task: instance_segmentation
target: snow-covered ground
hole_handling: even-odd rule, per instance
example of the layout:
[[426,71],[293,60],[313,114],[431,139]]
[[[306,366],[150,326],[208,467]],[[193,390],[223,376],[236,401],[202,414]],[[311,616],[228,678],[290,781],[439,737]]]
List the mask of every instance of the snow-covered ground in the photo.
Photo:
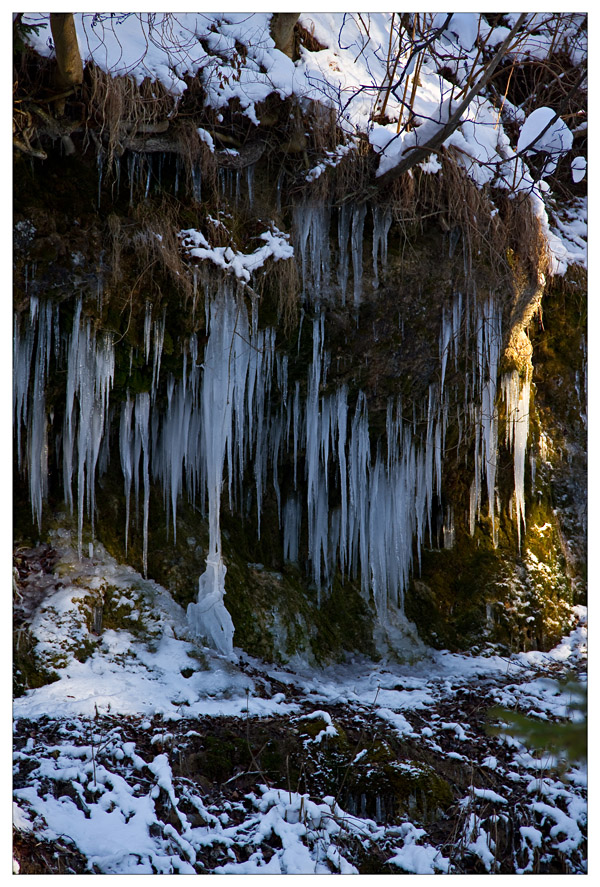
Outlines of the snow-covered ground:
[[[568,691],[557,679],[570,672],[582,682],[587,640],[585,607],[574,608],[575,629],[551,652],[469,656],[417,647],[413,656],[372,662],[359,658],[317,669],[299,661],[281,667],[262,663],[238,649],[229,658],[199,645],[190,637],[185,615],[166,590],[110,557],[99,544],[80,560],[67,530],[54,531],[50,546],[21,552],[16,583],[18,624],[33,634],[41,666],[56,672],[56,681],[24,692],[14,703],[16,860],[27,869],[28,839],[63,858],[64,870],[104,873],[351,873],[365,870],[365,860],[377,860],[381,871],[425,872],[506,871],[507,857],[514,871],[585,871],[586,768],[534,753],[511,735],[487,736],[486,712],[495,704],[549,721],[573,718]],[[390,754],[384,772],[416,780],[405,815],[398,816],[382,788],[363,799],[343,789],[380,771],[382,747]],[[307,762],[305,779],[294,784],[264,756],[269,737]],[[434,790],[417,782],[436,773],[449,782],[454,796],[444,815],[427,816],[417,800]],[[94,608],[103,604],[111,629],[94,622]],[[222,740],[226,762],[214,757]],[[506,832],[511,830],[511,852],[506,850]]]

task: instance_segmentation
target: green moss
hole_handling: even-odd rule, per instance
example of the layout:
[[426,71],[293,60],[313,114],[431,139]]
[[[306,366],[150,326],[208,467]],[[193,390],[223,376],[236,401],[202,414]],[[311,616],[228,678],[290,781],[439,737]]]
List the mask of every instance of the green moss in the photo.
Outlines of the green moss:
[[415,623],[423,639],[434,646],[458,650],[480,647],[483,642],[498,643],[508,650],[547,649],[562,637],[572,622],[572,594],[557,536],[556,519],[550,507],[543,503],[531,507],[520,551],[517,544],[516,527],[505,514],[500,517],[499,546],[494,550],[490,535],[478,527],[473,538],[458,532],[455,547],[449,550],[423,550],[421,577],[412,579],[405,598],[405,614]]
[[486,617],[486,604],[502,573],[502,555],[492,547],[491,542],[482,531],[478,530],[476,539],[471,540],[465,533],[459,533],[455,547],[447,550],[423,550],[422,555],[422,565],[420,578],[413,578],[405,596],[405,611],[408,619],[415,623],[422,638],[434,646],[458,650],[480,642],[487,632]]
[[59,680],[59,676],[55,671],[48,668],[46,663],[42,663],[36,651],[36,642],[30,631],[24,628],[13,630],[13,693],[15,698],[23,695],[28,690],[37,688]]
[[391,822],[402,822],[408,817],[417,822],[426,824],[438,820],[454,802],[454,794],[448,781],[437,773],[433,768],[422,762],[390,760],[380,760],[376,762],[362,763],[351,769],[346,784],[344,803],[346,808],[375,819]]
[[83,663],[92,656],[96,649],[97,645],[97,641],[91,639],[87,639],[73,651],[74,658]]
[[[329,722],[322,717],[318,716],[313,718],[300,718],[293,722],[300,736],[305,738],[309,741],[313,741],[330,726]],[[333,721],[333,727],[336,733],[327,733],[319,739],[319,743],[329,750],[335,747],[341,751],[346,751],[349,747],[347,737],[339,722]]]
[[96,631],[97,610],[101,613],[98,629],[102,631],[110,629],[118,631],[125,630],[148,641],[154,631],[147,623],[143,615],[144,611],[143,600],[132,589],[129,598],[125,597],[125,590],[104,583],[98,590],[79,599],[73,599],[80,602],[82,613],[88,632],[92,633]]
[[222,783],[239,769],[243,770],[250,769],[252,758],[249,745],[246,739],[229,730],[221,732],[217,735],[206,734],[203,740],[203,749],[192,756],[188,763],[190,769],[197,771],[212,782]]

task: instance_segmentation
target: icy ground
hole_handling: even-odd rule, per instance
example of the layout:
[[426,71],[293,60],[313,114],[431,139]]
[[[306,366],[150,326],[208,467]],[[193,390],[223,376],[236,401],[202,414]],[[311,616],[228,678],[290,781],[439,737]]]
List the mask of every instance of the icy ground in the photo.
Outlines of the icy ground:
[[[14,869],[23,873],[376,873],[545,872],[582,873],[586,871],[586,768],[533,753],[512,736],[488,736],[486,714],[496,704],[548,721],[571,719],[568,692],[558,680],[566,672],[585,682],[586,608],[574,608],[574,631],[549,653],[461,655],[421,648],[401,662],[356,660],[319,669],[300,662],[279,667],[262,663],[239,650],[229,658],[193,643],[187,636],[185,613],[162,587],[114,561],[99,545],[80,561],[67,529],[50,536],[50,544],[17,552],[15,578],[16,624],[24,637],[33,637],[40,667],[56,674],[54,682],[27,691],[14,702]],[[103,605],[105,625],[98,624],[97,605]]]

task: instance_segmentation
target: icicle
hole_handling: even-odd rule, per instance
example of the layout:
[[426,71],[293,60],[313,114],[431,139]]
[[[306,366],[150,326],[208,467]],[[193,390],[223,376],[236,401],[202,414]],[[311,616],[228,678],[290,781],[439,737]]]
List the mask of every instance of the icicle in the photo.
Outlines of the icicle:
[[189,390],[184,377],[176,386],[171,376],[167,383],[167,407],[161,422],[161,433],[153,452],[153,474],[162,482],[165,504],[169,499],[173,524],[174,541],[176,541],[176,516],[177,502],[183,486],[183,469],[185,463],[194,477],[194,450],[190,448],[190,441],[194,439],[189,428],[193,419],[193,395]]
[[189,604],[187,613],[192,629],[197,635],[205,637],[222,653],[232,654],[234,625],[223,602],[226,570],[221,551],[220,516],[221,489],[225,456],[232,429],[232,405],[236,386],[246,384],[240,373],[237,359],[241,343],[249,340],[247,316],[243,305],[238,313],[231,294],[225,293],[211,302],[210,331],[204,359],[204,373],[202,389],[202,410],[203,420],[202,437],[205,456],[209,509],[209,551],[206,561],[206,570],[199,579],[198,603]]
[[195,319],[195,315],[197,306],[198,288],[198,269],[196,265],[194,265],[192,270],[193,278],[193,288],[192,311],[192,319]]
[[202,178],[200,165],[197,163],[192,164],[192,186],[193,198],[197,203],[201,203],[201,190]]
[[303,291],[303,300],[317,304],[327,295],[329,280],[329,243],[330,209],[323,204],[304,203],[297,206],[294,210],[294,242],[295,248],[300,256]]
[[119,440],[119,446],[122,472],[124,477],[124,486],[126,511],[125,532],[125,553],[127,556],[130,507],[130,499],[132,476],[132,420],[133,402],[130,397],[128,391],[126,400],[122,403],[121,414]]
[[446,368],[451,338],[453,332],[450,321],[447,317],[445,307],[442,310],[442,327],[440,337],[441,378],[440,389],[441,394],[443,394]]
[[37,341],[35,357],[32,394],[27,444],[27,458],[32,516],[41,530],[42,504],[47,492],[48,462],[47,421],[45,399],[45,388],[50,356],[52,349],[52,303],[46,302],[39,310],[39,316],[37,324]]
[[145,362],[148,363],[150,351],[152,320],[152,303],[147,300],[145,304],[144,334]]
[[150,189],[152,170],[152,154],[146,154],[147,173],[144,198],[147,199],[149,195]]
[[445,549],[453,548],[455,541],[454,512],[452,506],[448,504],[443,527],[443,545]]
[[293,407],[293,455],[294,477],[294,489],[297,489],[297,476],[298,456],[299,446],[300,424],[300,382],[296,380]]
[[459,292],[455,297],[453,302],[452,319],[452,341],[454,353],[455,369],[458,369],[459,340],[461,331],[462,313],[462,293]]
[[387,265],[387,254],[388,236],[392,221],[391,211],[388,207],[382,208],[379,206],[373,206],[373,241],[372,245],[373,265],[373,289],[379,288],[379,277],[378,254],[381,259],[381,269],[385,273]]
[[507,418],[506,423],[506,443],[513,452],[515,515],[517,526],[519,545],[521,540],[521,521],[525,529],[524,475],[525,459],[529,429],[530,376],[528,372],[525,380],[521,383],[518,372],[514,370],[509,374],[505,374],[502,378],[502,390],[506,405]]
[[346,297],[347,285],[349,274],[348,249],[348,242],[350,235],[350,227],[352,211],[349,204],[343,204],[340,208],[338,218],[338,245],[339,249],[338,272],[338,280],[341,291],[341,301],[342,305],[346,305]]
[[348,518],[347,467],[346,456],[347,421],[347,389],[344,385],[336,394],[335,417],[337,428],[339,479],[341,500],[339,545],[340,555],[340,568],[343,576],[345,574],[348,558],[348,538],[347,534]]
[[[166,308],[164,306],[162,320],[157,320],[154,324],[154,346],[153,359],[152,382],[151,387],[152,401],[155,402],[159,379],[161,359],[164,342],[164,338],[166,318]],[[146,356],[146,363],[148,359]]]
[[179,189],[179,182],[182,162],[178,153],[175,161],[175,172],[174,191],[174,195],[177,196]]
[[248,194],[248,201],[251,207],[254,205],[254,194],[253,190],[255,165],[251,163],[246,169],[246,174]]
[[140,440],[143,460],[143,467],[142,472],[144,492],[143,509],[143,549],[142,560],[144,578],[147,574],[148,532],[150,482],[149,475],[149,428],[150,406],[150,396],[146,391],[136,395],[135,408],[135,436]]
[[36,326],[37,301],[36,297],[31,297],[29,322],[25,335],[21,338],[20,327],[16,314],[14,322],[13,357],[13,400],[14,416],[13,420],[17,431],[17,446],[18,464],[21,465],[21,424],[27,426],[28,420],[28,400],[29,384]]
[[366,214],[366,204],[361,204],[353,208],[351,240],[354,287],[354,306],[357,310],[361,302],[362,287],[363,265],[363,239],[364,225]]
[[[498,419],[496,403],[496,386],[501,344],[501,316],[499,307],[491,294],[484,303],[477,309],[477,324],[475,357],[472,390],[473,398],[478,391],[481,405],[477,408],[478,418],[474,421],[476,433],[475,464],[477,501],[479,501],[479,472],[485,469],[488,498],[488,510],[492,525],[492,534],[495,546],[497,544],[496,499],[495,489],[497,460],[497,435]],[[465,400],[469,402],[466,391]]]
[[283,543],[283,556],[285,561],[291,563],[298,563],[299,543],[301,524],[302,509],[300,500],[292,494],[286,501],[283,510],[283,530],[284,534]]
[[[92,519],[95,505],[95,471],[108,408],[109,393],[114,375],[115,361],[112,337],[106,334],[98,345],[89,319],[83,321],[81,317],[81,300],[76,307],[71,337],[68,349],[67,376],[67,389],[63,436],[63,481],[65,492],[65,499],[72,509],[72,496],[71,489],[75,432],[77,425],[78,493],[78,553],[81,558],[83,525],[84,499],[87,504],[87,510]],[[75,398],[80,409],[75,413]]]

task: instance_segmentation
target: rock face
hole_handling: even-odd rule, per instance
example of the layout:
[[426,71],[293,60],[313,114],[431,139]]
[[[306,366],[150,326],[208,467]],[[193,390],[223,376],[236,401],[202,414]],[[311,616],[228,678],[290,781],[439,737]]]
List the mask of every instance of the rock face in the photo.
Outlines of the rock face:
[[[15,526],[17,538],[37,542],[58,510],[74,515],[80,552],[98,538],[110,552],[166,586],[180,604],[197,606],[198,580],[211,556],[227,574],[210,592],[235,629],[234,644],[264,658],[285,661],[296,654],[321,662],[349,651],[409,653],[419,639],[455,650],[494,641],[512,649],[547,646],[561,636],[585,589],[584,530],[577,507],[585,479],[585,328],[575,308],[584,282],[546,283],[540,232],[523,241],[516,226],[495,214],[447,156],[437,177],[419,173],[376,203],[340,202],[339,195],[359,162],[350,158],[327,179],[283,192],[269,151],[244,170],[182,165],[180,154],[126,151],[109,166],[89,151],[62,158],[57,150],[39,167],[21,157],[15,166]],[[457,187],[486,220],[474,233],[456,207]],[[567,333],[577,348],[557,346],[555,336]],[[578,409],[558,391],[579,391]],[[531,232],[529,209],[515,217]],[[542,328],[541,297],[551,305]],[[544,356],[539,371],[531,340]],[[569,324],[553,305],[561,299]]]

